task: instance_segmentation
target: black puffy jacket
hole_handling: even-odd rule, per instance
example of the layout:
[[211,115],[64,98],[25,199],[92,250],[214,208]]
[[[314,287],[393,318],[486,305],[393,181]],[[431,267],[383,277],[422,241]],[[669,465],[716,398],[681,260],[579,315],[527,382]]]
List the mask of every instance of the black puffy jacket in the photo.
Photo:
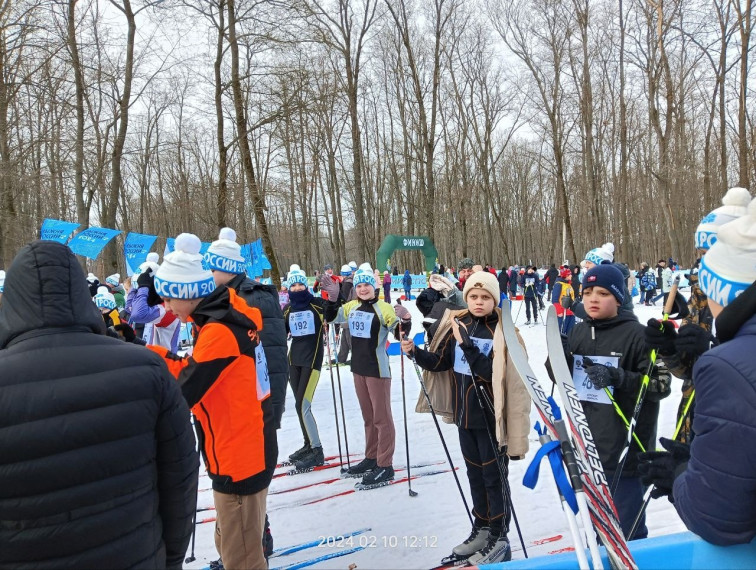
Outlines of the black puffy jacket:
[[[648,369],[650,355],[645,348],[644,326],[640,324],[632,312],[620,311],[616,317],[602,320],[587,319],[572,328],[568,336],[569,353],[568,362],[572,363],[573,358],[585,356],[617,356],[619,368],[625,369],[626,382],[621,389],[614,389],[614,398],[628,420],[632,417],[642,377]],[[594,438],[605,471],[612,472],[616,469],[620,454],[627,440],[627,429],[612,405],[582,401],[582,405]],[[635,431],[646,450],[655,450],[658,415],[660,404],[648,394],[641,409]],[[637,456],[640,450],[635,442],[630,449],[622,473],[624,477],[636,476]]]
[[0,311],[0,568],[180,568],[190,539],[195,508],[199,462],[187,404],[160,357],[145,348],[105,336],[103,320],[91,300],[83,273],[70,249],[56,242],[36,241],[22,249],[8,271]]
[[286,392],[289,374],[287,335],[283,313],[280,304],[277,290],[274,286],[262,284],[258,281],[251,279],[244,274],[239,274],[226,284],[235,290],[237,294],[245,300],[250,307],[254,307],[260,310],[263,320],[263,328],[259,333],[267,362],[271,388],[271,395],[275,419],[274,424],[276,430],[280,428],[281,419],[285,409]]

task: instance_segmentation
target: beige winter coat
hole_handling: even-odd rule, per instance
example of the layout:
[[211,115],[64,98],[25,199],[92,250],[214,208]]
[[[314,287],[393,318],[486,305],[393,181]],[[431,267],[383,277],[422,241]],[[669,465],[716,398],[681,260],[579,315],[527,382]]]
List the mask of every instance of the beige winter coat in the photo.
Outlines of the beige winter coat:
[[[495,328],[493,350],[493,375],[492,382],[496,420],[496,436],[500,446],[506,446],[509,457],[522,457],[528,452],[528,435],[530,428],[530,411],[531,401],[528,391],[509,358],[503,335],[500,326]],[[452,370],[440,372],[423,371],[423,379],[434,410],[446,423],[454,423],[453,406],[452,381],[450,377]],[[467,314],[467,309],[455,311],[447,310],[444,314],[428,349],[431,353],[436,351],[447,334],[450,334],[453,318]],[[415,409],[419,413],[429,413],[430,409],[422,391]],[[518,339],[521,345],[525,349],[523,340],[517,331]],[[495,308],[500,320],[501,314],[499,309]]]

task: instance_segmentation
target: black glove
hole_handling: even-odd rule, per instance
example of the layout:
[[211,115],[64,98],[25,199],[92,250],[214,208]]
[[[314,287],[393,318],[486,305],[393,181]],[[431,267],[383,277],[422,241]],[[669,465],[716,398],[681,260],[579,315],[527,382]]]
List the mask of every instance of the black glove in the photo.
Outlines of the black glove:
[[154,287],[153,278],[149,271],[145,271],[138,276],[137,283],[138,287]]
[[688,324],[681,327],[675,341],[675,347],[678,352],[685,355],[688,359],[696,359],[710,348],[711,344],[715,339],[710,332],[695,324]]
[[462,340],[460,347],[467,348],[474,346],[465,327],[462,324],[458,323],[459,325],[458,327],[460,336]]
[[666,451],[660,452],[656,451],[638,454],[638,471],[641,475],[641,483],[646,486],[655,485],[651,493],[651,498],[657,498],[667,495],[670,502],[674,502],[672,491],[675,478],[686,469],[690,454],[690,449],[689,445],[681,443],[662,437],[659,442]]
[[625,382],[625,371],[620,368],[616,368],[594,363],[589,357],[583,357],[583,365],[585,372],[589,379],[596,388],[601,389],[611,386],[620,389]]
[[662,354],[670,355],[677,352],[676,345],[676,341],[678,334],[672,321],[660,321],[653,318],[648,321],[647,326],[644,330],[645,336],[645,341],[647,350],[655,350]]
[[573,300],[570,296],[566,295],[559,300],[560,305],[565,309],[569,309],[572,305],[573,304]]
[[126,323],[121,323],[114,326],[114,330],[116,330],[121,338],[126,342],[132,343],[134,344],[145,345],[145,343],[142,339],[137,337],[132,327]]

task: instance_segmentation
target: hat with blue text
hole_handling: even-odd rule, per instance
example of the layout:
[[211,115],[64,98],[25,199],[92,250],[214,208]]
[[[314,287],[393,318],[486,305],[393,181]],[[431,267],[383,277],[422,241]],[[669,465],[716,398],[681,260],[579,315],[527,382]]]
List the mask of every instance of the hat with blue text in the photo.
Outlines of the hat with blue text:
[[745,215],[719,227],[716,241],[701,260],[698,276],[699,286],[709,299],[724,307],[731,302],[756,280],[756,198],[749,204]]
[[749,191],[741,187],[734,187],[729,189],[722,199],[722,205],[705,216],[701,221],[696,229],[695,236],[695,247],[698,249],[708,250],[716,243],[718,231],[721,226],[745,215],[751,198]]
[[188,233],[181,233],[175,240],[174,251],[164,257],[163,263],[156,272],[154,278],[155,291],[163,298],[180,299],[196,299],[208,296],[215,289],[215,285],[212,273],[202,267],[203,257],[200,253],[201,243],[196,235]]
[[240,246],[236,241],[237,236],[234,230],[228,227],[223,227],[219,233],[219,238],[210,245],[204,257],[205,262],[211,271],[221,271],[226,273],[237,274],[245,273],[246,269],[246,262],[242,255]]

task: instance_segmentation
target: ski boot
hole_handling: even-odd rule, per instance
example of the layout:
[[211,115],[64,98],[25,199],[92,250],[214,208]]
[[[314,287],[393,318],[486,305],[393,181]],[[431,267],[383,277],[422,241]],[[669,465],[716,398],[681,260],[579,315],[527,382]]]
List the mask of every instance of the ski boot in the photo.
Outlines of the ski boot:
[[359,463],[350,467],[344,474],[343,472],[343,477],[354,478],[360,478],[371,472],[371,471],[377,467],[377,460],[375,459],[365,458]]
[[387,485],[394,479],[394,470],[392,466],[384,467],[379,466],[364,476],[361,483],[357,484],[356,487],[361,490],[371,489]]
[[324,465],[324,455],[322,446],[318,447],[312,447],[308,454],[294,462],[295,470],[303,472],[310,471],[315,467]]
[[464,541],[452,549],[452,555],[460,559],[466,559],[486,546],[488,542],[490,534],[490,530],[489,527],[485,527],[473,526],[471,533]]
[[501,535],[491,534],[486,546],[468,558],[469,563],[476,566],[508,561],[511,560],[511,549],[509,541],[506,535]]
[[302,459],[310,453],[311,448],[309,443],[305,443],[303,447],[292,453],[289,457],[289,461],[293,464]]

